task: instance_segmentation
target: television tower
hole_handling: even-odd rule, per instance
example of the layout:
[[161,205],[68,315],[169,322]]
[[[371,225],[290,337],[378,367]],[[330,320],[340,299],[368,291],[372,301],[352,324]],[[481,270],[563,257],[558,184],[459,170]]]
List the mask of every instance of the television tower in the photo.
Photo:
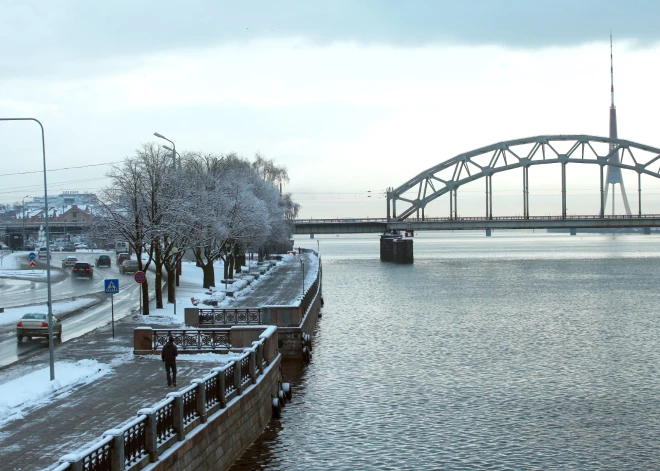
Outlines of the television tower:
[[[604,209],[607,205],[608,191],[611,183],[612,187],[612,215],[615,215],[615,185],[619,184],[621,188],[621,193],[627,216],[631,216],[631,213],[622,176],[621,168],[616,166],[608,165],[607,170],[604,193]],[[613,139],[617,139],[617,129],[616,108],[614,102],[613,69],[613,56],[612,35],[610,32],[610,50],[611,72],[611,100],[609,130],[609,137]],[[618,151],[608,160],[612,163],[620,163],[619,151]],[[617,146],[610,144],[610,152]]]

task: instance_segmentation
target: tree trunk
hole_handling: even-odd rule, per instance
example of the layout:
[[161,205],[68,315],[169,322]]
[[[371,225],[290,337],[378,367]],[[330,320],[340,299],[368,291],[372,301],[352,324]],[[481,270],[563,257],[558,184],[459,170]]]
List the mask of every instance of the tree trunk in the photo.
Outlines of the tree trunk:
[[168,303],[174,303],[175,301],[175,273],[171,271],[167,270],[167,287],[168,299]]
[[229,279],[233,279],[234,258],[234,256],[230,254],[228,257],[229,267],[228,271]]
[[203,265],[203,287],[206,288],[215,287],[214,275],[213,262]]
[[143,314],[145,315],[149,315],[149,296],[148,281],[144,280],[146,281],[141,285],[143,302],[142,301],[143,309]]
[[229,263],[229,259],[227,256],[223,261],[223,280],[227,280],[229,277],[229,271],[230,267]]
[[160,241],[156,239],[155,243],[156,243],[154,262],[155,266],[155,287],[156,305],[157,309],[163,309],[162,276],[162,252],[160,246]]

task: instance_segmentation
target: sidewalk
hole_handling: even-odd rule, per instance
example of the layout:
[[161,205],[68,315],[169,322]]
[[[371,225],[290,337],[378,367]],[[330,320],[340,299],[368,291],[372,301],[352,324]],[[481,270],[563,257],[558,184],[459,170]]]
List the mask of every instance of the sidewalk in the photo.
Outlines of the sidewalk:
[[[36,470],[53,468],[60,457],[96,440],[106,431],[136,416],[139,409],[153,405],[164,398],[167,393],[176,390],[166,386],[165,371],[158,356],[139,357],[133,356],[133,329],[139,325],[144,325],[146,317],[134,314],[115,324],[116,339],[112,339],[110,324],[59,346],[55,350],[55,375],[57,380],[57,362],[91,359],[111,365],[112,371],[93,382],[66,392],[44,404],[36,405],[26,411],[23,417],[8,423],[0,428],[0,452],[3,470]],[[264,304],[286,304],[300,296],[302,281],[302,272],[298,262],[294,261],[280,265],[277,270],[244,294],[221,303],[231,306],[258,306]],[[208,374],[213,367],[219,366],[230,358],[223,355],[205,356],[184,355],[180,352],[178,363],[178,388],[189,385],[191,380]],[[48,364],[47,350],[44,355],[13,366],[3,372],[7,380]],[[152,313],[159,316],[148,316],[149,324],[155,328],[172,328],[172,319],[160,314],[163,310],[152,309]],[[309,264],[305,271],[306,285],[311,284],[315,276],[313,256],[305,254],[305,263]],[[186,287],[183,283],[176,297],[186,295]]]

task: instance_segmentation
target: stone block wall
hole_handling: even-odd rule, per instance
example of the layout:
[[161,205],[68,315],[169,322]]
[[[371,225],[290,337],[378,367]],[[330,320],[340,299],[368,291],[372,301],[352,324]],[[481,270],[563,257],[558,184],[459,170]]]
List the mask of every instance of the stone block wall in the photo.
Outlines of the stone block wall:
[[167,471],[222,470],[227,469],[232,465],[263,431],[272,416],[272,398],[277,396],[281,383],[280,366],[282,357],[278,355],[266,371],[250,389],[231,401],[226,408],[209,417],[207,423],[196,428],[187,435],[185,440],[167,450],[159,459],[159,461],[149,466],[150,471]]

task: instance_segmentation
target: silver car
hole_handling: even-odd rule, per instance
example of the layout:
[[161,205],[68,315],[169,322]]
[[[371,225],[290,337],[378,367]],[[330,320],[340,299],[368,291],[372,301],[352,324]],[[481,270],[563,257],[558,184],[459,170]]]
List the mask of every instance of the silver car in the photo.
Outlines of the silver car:
[[[16,330],[17,340],[20,344],[25,336],[29,339],[33,337],[43,337],[48,338],[48,315],[39,313],[26,313],[17,324]],[[62,337],[62,325],[59,319],[55,316],[52,316],[53,324],[52,329],[55,341],[59,343]]]

